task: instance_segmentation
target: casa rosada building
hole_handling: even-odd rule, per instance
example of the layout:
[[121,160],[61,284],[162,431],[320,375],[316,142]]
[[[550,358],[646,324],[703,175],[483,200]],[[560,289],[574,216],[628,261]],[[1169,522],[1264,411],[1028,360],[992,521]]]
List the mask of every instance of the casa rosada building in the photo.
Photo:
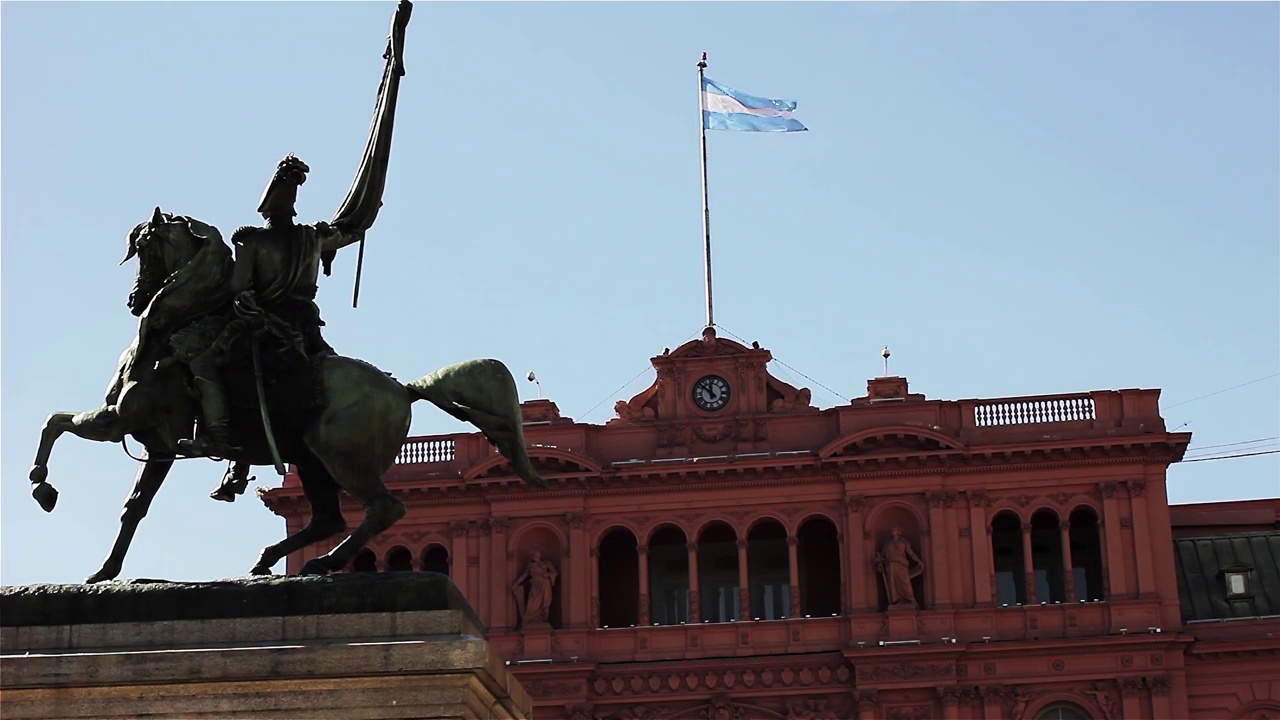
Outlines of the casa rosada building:
[[[351,571],[427,570],[448,573],[489,628],[489,640],[532,696],[538,718],[772,718],[1122,720],[1137,718],[1280,719],[1280,500],[1170,507],[1165,490],[1166,468],[1181,459],[1192,436],[1168,431],[1158,409],[1159,390],[1128,389],[1030,397],[945,401],[910,392],[905,377],[872,378],[866,396],[826,410],[812,406],[809,393],[771,376],[769,351],[718,337],[710,328],[700,338],[652,359],[657,379],[648,389],[615,407],[617,417],[602,425],[575,423],[547,399],[523,403],[526,443],[550,490],[524,485],[480,433],[411,438],[386,479],[409,513],[354,561]],[[295,532],[308,521],[308,508],[295,475],[262,498]],[[290,573],[332,545],[311,547],[288,558]]]

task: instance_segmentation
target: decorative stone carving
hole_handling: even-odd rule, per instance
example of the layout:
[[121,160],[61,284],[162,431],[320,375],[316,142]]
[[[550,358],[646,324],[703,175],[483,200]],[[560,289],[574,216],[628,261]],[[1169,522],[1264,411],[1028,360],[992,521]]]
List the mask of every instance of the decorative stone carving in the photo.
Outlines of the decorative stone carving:
[[868,503],[864,495],[849,495],[844,498],[843,503],[850,512],[859,512],[865,508]]
[[928,505],[933,508],[949,508],[953,506],[957,498],[957,493],[945,491],[926,491],[925,495]]
[[447,533],[450,538],[464,537],[466,536],[469,524],[467,521],[454,521],[449,524]]
[[1111,720],[1111,718],[1116,717],[1116,699],[1114,694],[1101,682],[1094,682],[1087,688],[1083,690],[1084,695],[1091,696],[1102,715],[1102,720]]
[[887,681],[910,680],[925,678],[949,678],[954,676],[955,670],[954,664],[928,664],[900,663],[895,665],[883,665],[867,667],[861,666],[857,667],[857,678],[861,681]]
[[[553,597],[554,584],[558,578],[558,571],[554,564],[544,559],[539,548],[534,548],[530,560],[522,574],[513,582],[512,589],[520,615],[521,629],[550,628],[549,615]],[[527,583],[527,593],[524,587]]]
[[504,534],[510,523],[509,518],[503,517],[493,517],[488,520],[490,526],[495,534]]
[[884,584],[888,601],[890,607],[904,607],[915,608],[919,607],[911,581],[924,573],[925,565],[912,548],[910,542],[902,537],[901,529],[895,526],[891,530],[891,535],[875,558],[875,564]]
[[1119,489],[1119,483],[1114,481],[1107,481],[1099,484],[1102,495],[1106,498],[1113,498],[1117,496]]
[[796,700],[786,703],[787,714],[785,716],[786,720],[837,720],[837,715],[827,708],[826,701],[819,699],[807,699],[803,701]]
[[573,529],[581,529],[585,528],[586,520],[585,514],[577,512],[571,512],[564,515],[565,522]]
[[1146,481],[1141,479],[1125,481],[1131,497],[1141,497],[1144,495],[1146,487]]
[[877,708],[878,702],[878,691],[874,690],[860,689],[852,692],[855,704],[859,710],[864,710],[873,711]]
[[1028,704],[1032,699],[1033,695],[1026,687],[1016,686],[1009,690],[1006,706],[1008,707],[1010,720],[1022,720]]
[[991,503],[991,499],[989,495],[986,491],[978,490],[964,492],[971,507],[984,508],[989,507]]

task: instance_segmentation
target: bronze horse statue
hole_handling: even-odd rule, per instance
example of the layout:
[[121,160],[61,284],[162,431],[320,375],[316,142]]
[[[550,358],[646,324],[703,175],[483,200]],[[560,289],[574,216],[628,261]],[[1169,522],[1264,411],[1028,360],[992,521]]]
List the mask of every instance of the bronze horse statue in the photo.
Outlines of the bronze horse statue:
[[[365,516],[356,529],[330,552],[304,564],[302,574],[325,574],[343,569],[365,545],[404,516],[405,509],[381,480],[401,449],[410,427],[412,403],[425,399],[455,417],[478,427],[525,481],[540,488],[548,486],[531,465],[524,442],[518,394],[512,373],[498,360],[474,360],[451,366],[404,385],[365,361],[331,354],[317,360],[318,401],[300,409],[278,409],[269,417],[281,459],[295,466],[312,513],[309,523],[298,532],[264,549],[250,573],[265,574],[286,555],[342,532],[347,526],[340,505],[340,490],[345,490],[363,506]],[[141,318],[137,337],[121,356],[103,405],[87,412],[57,412],[47,418],[30,475],[34,496],[46,512],[53,511],[58,493],[47,481],[49,459],[54,442],[65,432],[93,441],[122,443],[130,435],[145,448],[142,465],[124,507],[118,536],[103,566],[85,581],[92,583],[117,578],[135,532],[179,453],[178,439],[188,436],[198,409],[184,366],[173,361],[167,333],[178,317],[189,317],[194,309],[173,298],[215,298],[214,304],[230,301],[216,293],[219,273],[207,269],[231,267],[231,252],[216,228],[189,217],[164,214],[157,207],[151,219],[132,230],[128,259],[137,256],[138,272],[129,307]],[[258,409],[241,407],[231,415],[232,449],[227,460],[272,466],[272,454]]]

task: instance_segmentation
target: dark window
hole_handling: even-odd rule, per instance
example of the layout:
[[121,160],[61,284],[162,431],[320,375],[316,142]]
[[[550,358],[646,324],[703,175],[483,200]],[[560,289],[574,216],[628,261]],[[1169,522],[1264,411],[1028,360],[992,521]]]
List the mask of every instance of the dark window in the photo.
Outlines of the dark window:
[[1036,601],[1042,604],[1051,603],[1062,603],[1065,599],[1065,579],[1061,530],[1057,514],[1051,510],[1041,509],[1031,517],[1031,538],[1033,565],[1035,573]]
[[1005,511],[993,518],[991,529],[991,538],[997,597],[997,603],[1002,606],[1011,606],[1025,604],[1026,600],[1024,555],[1023,549],[1021,520],[1015,513]]
[[786,529],[775,520],[763,520],[752,527],[748,534],[748,576],[751,589],[751,610],[753,618],[764,620],[782,619],[791,616],[789,550]]
[[839,537],[835,526],[825,517],[815,517],[806,521],[800,528],[798,534],[798,557],[801,604],[801,613],[807,616],[816,617],[839,615],[841,606],[841,577]]
[[1035,720],[1092,720],[1092,717],[1082,708],[1077,705],[1070,703],[1054,703],[1040,710],[1035,716]]
[[650,622],[665,625],[674,625],[689,621],[689,573],[687,537],[681,528],[666,525],[652,534],[649,542],[648,559],[650,606]]
[[412,553],[408,548],[401,546],[396,546],[388,552],[386,564],[389,571],[396,572],[408,572],[413,570],[412,563]]
[[633,534],[625,528],[617,528],[605,535],[600,544],[598,554],[598,597],[600,605],[600,624],[604,627],[629,627],[639,623],[639,559],[637,541]]
[[698,569],[699,573],[701,616],[703,622],[727,622],[740,618],[740,603],[738,569],[738,554],[736,532],[726,523],[714,523],[703,530],[698,539]]
[[422,569],[425,571],[438,573],[446,575],[450,575],[449,558],[449,554],[447,550],[444,546],[437,544],[432,544],[427,547],[423,554],[422,561]]
[[351,572],[376,572],[376,557],[372,550],[365,548],[360,551],[352,561]]
[[1069,516],[1069,531],[1075,595],[1078,601],[1101,601],[1103,597],[1103,584],[1102,551],[1098,517],[1091,507],[1078,507]]

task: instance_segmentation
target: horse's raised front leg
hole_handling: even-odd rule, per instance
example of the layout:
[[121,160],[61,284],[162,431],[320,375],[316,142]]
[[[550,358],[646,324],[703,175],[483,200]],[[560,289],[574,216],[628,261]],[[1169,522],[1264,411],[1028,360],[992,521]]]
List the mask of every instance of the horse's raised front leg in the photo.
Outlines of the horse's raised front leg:
[[154,458],[149,451],[146,460],[139,471],[132,490],[124,505],[119,533],[109,555],[100,569],[86,579],[86,583],[94,583],[113,579],[119,575],[126,555],[140,521],[146,516],[152,501],[172,466],[174,461],[174,455],[162,455]]
[[61,412],[50,414],[42,429],[40,443],[29,476],[33,486],[32,494],[46,512],[51,512],[56,505],[57,491],[47,482],[48,470],[47,465],[54,443],[64,432],[70,432],[84,439],[103,442],[118,442],[124,438],[118,414],[114,408],[105,406],[86,412]]

